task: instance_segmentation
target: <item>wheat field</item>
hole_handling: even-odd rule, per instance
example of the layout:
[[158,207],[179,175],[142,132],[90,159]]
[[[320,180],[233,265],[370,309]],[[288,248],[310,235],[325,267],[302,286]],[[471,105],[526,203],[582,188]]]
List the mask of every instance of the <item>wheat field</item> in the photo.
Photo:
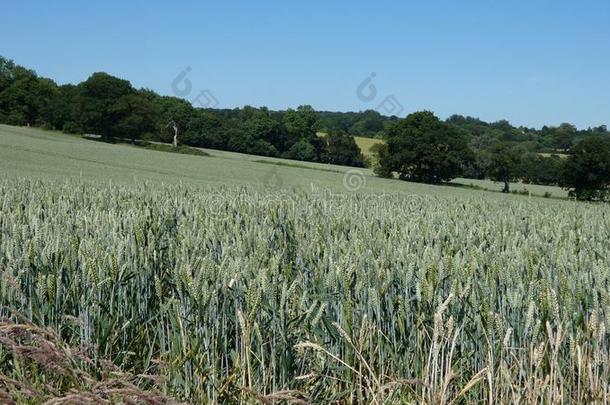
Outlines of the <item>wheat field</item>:
[[[610,403],[610,206],[437,187],[415,186],[383,192],[387,185],[369,180],[365,188],[355,193],[339,186],[303,188],[251,183],[174,182],[146,180],[124,182],[79,174],[63,178],[38,172],[18,173],[19,161],[6,159],[1,164],[5,174],[0,183],[0,400],[7,403],[278,403],[320,404],[591,403]],[[159,158],[158,169],[170,166],[164,153],[146,151]],[[308,175],[332,179],[343,174],[311,171]],[[57,158],[51,171],[69,170]],[[284,176],[297,168],[279,167]],[[80,160],[90,159],[82,146]],[[136,151],[130,165],[139,165]],[[187,168],[174,165],[176,174]],[[131,153],[128,146],[116,153]]]

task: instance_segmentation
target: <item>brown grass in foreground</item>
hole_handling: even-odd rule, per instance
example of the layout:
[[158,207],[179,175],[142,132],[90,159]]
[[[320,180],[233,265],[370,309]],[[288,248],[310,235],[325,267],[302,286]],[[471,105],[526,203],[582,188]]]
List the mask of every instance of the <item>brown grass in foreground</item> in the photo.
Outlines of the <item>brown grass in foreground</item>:
[[160,393],[156,388],[158,380],[155,376],[135,375],[122,372],[109,362],[103,361],[96,362],[89,358],[81,351],[70,347],[64,343],[54,330],[41,328],[31,323],[12,319],[1,319],[0,324],[0,402],[5,404],[40,403],[47,405],[72,404],[112,404],[116,403],[133,404],[179,404],[176,400]]

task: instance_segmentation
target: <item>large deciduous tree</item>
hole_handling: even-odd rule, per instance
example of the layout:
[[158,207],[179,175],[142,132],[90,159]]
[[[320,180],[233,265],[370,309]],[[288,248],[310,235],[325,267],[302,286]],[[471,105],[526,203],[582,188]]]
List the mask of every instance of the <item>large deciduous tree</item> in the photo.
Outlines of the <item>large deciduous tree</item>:
[[564,165],[562,176],[561,185],[570,191],[570,195],[578,199],[585,200],[603,200],[608,198],[610,183],[610,140],[595,137],[591,137],[583,140],[572,148],[572,152]]
[[492,146],[489,152],[489,161],[488,174],[490,179],[495,181],[502,182],[504,185],[502,192],[506,193],[510,193],[510,183],[516,181],[520,174],[521,168],[521,154],[515,147],[508,143],[501,142]]
[[112,137],[117,114],[114,110],[116,104],[118,100],[125,96],[133,93],[134,91],[129,81],[120,79],[112,76],[106,73],[94,73],[84,82],[79,85],[80,91],[78,99],[78,104],[80,108],[80,116],[84,131],[86,131],[98,134],[106,138]]
[[123,96],[116,101],[110,108],[110,112],[114,118],[112,129],[113,134],[121,138],[129,138],[133,142],[144,134],[153,132],[155,129],[155,121],[158,115],[158,107],[142,93],[132,93]]
[[15,125],[34,125],[47,126],[43,119],[43,114],[53,96],[57,91],[57,87],[55,83],[49,79],[39,78],[34,71],[29,70],[19,66],[12,65],[10,61],[2,61],[0,69],[0,87],[4,88],[0,92],[0,111],[5,117],[3,121]]
[[310,160],[319,161],[324,149],[323,141],[317,135],[316,131],[318,120],[318,116],[315,110],[309,105],[303,105],[294,110],[290,109],[285,112],[283,118],[283,123],[285,130],[285,138],[284,149],[288,151],[284,153],[284,157],[302,160]]
[[365,159],[360,150],[353,137],[344,131],[340,130],[332,130],[328,135],[324,136],[325,148],[323,159],[325,163],[360,167],[364,167]]
[[[472,153],[469,148],[465,137],[461,131],[453,126],[441,121],[431,112],[425,111],[412,114],[390,127],[387,134],[387,143],[388,147],[383,156],[379,155],[380,163],[386,171],[393,171],[399,174],[400,179],[419,182],[434,183],[449,181],[462,173],[464,165],[473,159]],[[385,158],[386,162],[380,160]]]

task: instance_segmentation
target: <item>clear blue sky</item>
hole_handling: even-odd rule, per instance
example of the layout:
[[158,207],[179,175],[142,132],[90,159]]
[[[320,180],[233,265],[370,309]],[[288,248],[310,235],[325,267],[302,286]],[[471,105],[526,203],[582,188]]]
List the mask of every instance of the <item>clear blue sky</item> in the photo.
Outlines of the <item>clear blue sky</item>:
[[[48,1],[10,1],[2,5],[0,19],[0,54],[61,83],[75,83],[85,79],[94,71],[104,71],[130,80],[137,87],[148,87],[162,94],[172,94],[172,80],[188,66],[192,69],[188,76],[193,86],[192,96],[208,88],[223,107],[250,105],[282,109],[308,103],[321,110],[354,111],[375,108],[387,96],[394,94],[407,112],[427,108],[443,118],[454,113],[476,116],[489,121],[507,119],[518,125],[537,126],[570,122],[582,127],[610,124],[610,4],[607,0],[575,1],[509,1],[473,0],[369,2],[347,1],[177,1],[171,2],[111,0],[99,2]],[[377,73],[373,82],[378,96],[370,102],[357,97],[356,87],[373,72]]]

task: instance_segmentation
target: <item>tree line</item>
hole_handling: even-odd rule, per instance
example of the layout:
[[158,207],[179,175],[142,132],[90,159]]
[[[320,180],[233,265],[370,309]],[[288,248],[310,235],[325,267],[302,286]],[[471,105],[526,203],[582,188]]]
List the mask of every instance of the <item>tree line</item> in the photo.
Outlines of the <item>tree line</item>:
[[546,155],[536,153],[529,141],[513,139],[512,129],[506,126],[504,130],[496,128],[499,133],[495,137],[490,133],[478,137],[454,122],[467,122],[455,116],[443,122],[431,112],[425,111],[412,114],[390,126],[385,134],[385,143],[376,145],[375,149],[377,160],[374,170],[377,175],[383,177],[392,177],[396,174],[403,180],[436,184],[449,181],[457,177],[485,178],[504,183],[503,192],[510,193],[510,183],[515,181],[562,186],[569,190],[571,196],[584,200],[605,200],[609,197],[610,177],[610,135],[604,129],[579,138],[574,128],[559,128],[574,135],[573,143],[561,150],[562,156],[556,154]]
[[58,85],[50,79],[40,77],[33,71],[0,56],[0,123],[25,126],[29,125],[78,134],[89,133],[99,135],[106,139],[117,138],[154,141],[173,142],[176,135],[180,143],[191,146],[219,149],[258,155],[362,167],[365,163],[365,159],[351,135],[340,129],[334,129],[323,136],[318,136],[319,120],[317,112],[309,105],[283,111],[271,111],[266,108],[245,107],[230,110],[194,108],[188,101],[175,97],[161,96],[149,89],[135,89],[130,82],[102,72],[94,73],[86,80],[76,85]]
[[[427,111],[414,113],[404,118],[383,116],[378,111],[346,112],[316,111],[308,105],[284,111],[272,111],[266,108],[207,109],[197,108],[187,101],[176,97],[162,96],[151,90],[134,88],[130,82],[102,72],[95,73],[82,83],[61,85],[5,58],[0,57],[0,123],[15,125],[29,125],[78,134],[90,133],[100,135],[106,139],[117,138],[180,143],[185,145],[275,157],[361,167],[373,164],[375,173],[383,177],[397,176],[404,180],[431,183],[442,183],[457,177],[488,179],[503,182],[505,192],[510,192],[510,183],[516,181],[566,187],[576,198],[598,200],[606,198],[610,175],[609,133],[605,125],[581,130],[568,123],[540,129],[513,126],[507,121],[488,123],[476,118],[455,115],[443,121]],[[354,139],[354,135],[384,139],[385,143],[375,146],[375,159],[371,162],[364,157]]]

